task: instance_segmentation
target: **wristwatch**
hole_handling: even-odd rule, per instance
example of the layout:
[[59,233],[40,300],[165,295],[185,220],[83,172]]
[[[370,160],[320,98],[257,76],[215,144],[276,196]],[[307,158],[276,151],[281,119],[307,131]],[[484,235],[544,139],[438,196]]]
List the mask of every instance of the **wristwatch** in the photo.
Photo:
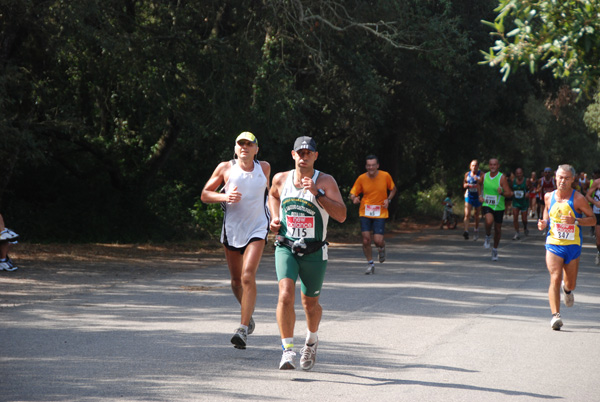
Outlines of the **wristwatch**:
[[574,222],[575,225],[579,225],[579,221],[576,219]]
[[325,196],[325,191],[322,189],[318,189],[317,192],[316,197],[315,195],[316,199],[318,199],[323,196]]

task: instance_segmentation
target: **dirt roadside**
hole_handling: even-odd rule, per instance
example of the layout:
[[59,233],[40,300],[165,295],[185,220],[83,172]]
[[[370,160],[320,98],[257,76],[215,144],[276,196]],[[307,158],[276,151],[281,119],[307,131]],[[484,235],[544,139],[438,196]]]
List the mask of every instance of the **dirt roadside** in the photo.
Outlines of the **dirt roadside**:
[[[19,269],[12,272],[0,271],[0,308],[5,308],[51,301],[56,298],[84,292],[90,292],[143,278],[168,275],[177,272],[197,270],[210,265],[226,264],[221,244],[216,241],[170,244],[34,244],[22,242],[12,247],[10,254]],[[438,222],[405,220],[401,222],[388,225],[386,236],[394,236],[400,233],[407,233],[437,228]],[[361,240],[358,225],[329,231],[328,240],[333,244],[359,244]],[[273,253],[271,238],[264,254]]]

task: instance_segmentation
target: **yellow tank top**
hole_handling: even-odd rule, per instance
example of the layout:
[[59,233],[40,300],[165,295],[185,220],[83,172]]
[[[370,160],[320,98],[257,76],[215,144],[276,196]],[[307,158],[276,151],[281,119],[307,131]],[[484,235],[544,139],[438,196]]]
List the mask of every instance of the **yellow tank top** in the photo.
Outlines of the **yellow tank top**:
[[556,190],[552,192],[551,200],[549,208],[550,224],[550,229],[547,236],[546,244],[561,245],[565,246],[568,245],[582,245],[582,240],[579,225],[561,223],[561,215],[571,215],[577,218],[581,218],[583,214],[575,212],[573,201],[576,190],[573,190],[571,196],[568,200],[561,202],[557,202],[555,199]]

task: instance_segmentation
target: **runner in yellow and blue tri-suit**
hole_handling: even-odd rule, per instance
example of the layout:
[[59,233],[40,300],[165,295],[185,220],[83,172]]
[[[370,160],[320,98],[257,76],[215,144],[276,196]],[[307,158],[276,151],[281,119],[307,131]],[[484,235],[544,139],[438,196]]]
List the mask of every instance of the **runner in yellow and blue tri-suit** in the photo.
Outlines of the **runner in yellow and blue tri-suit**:
[[583,195],[576,190],[572,189],[572,184],[575,178],[575,171],[573,167],[567,164],[558,166],[556,173],[556,181],[557,189],[546,194],[543,218],[538,221],[538,230],[549,230],[546,239],[546,262],[550,277],[550,283],[548,292],[549,302],[552,314],[551,325],[552,329],[559,331],[563,324],[560,314],[560,292],[564,294],[564,302],[567,307],[571,307],[574,302],[573,290],[575,289],[582,246],[581,226],[592,226],[596,224],[596,219],[589,204]]

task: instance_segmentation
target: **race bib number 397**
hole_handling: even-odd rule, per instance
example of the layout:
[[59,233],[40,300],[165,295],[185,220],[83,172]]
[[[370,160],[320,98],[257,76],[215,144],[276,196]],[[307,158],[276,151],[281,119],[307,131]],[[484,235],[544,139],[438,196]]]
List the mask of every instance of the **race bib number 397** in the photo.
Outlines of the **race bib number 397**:
[[315,238],[315,227],[314,222],[315,218],[306,216],[286,216],[287,236],[295,238]]

